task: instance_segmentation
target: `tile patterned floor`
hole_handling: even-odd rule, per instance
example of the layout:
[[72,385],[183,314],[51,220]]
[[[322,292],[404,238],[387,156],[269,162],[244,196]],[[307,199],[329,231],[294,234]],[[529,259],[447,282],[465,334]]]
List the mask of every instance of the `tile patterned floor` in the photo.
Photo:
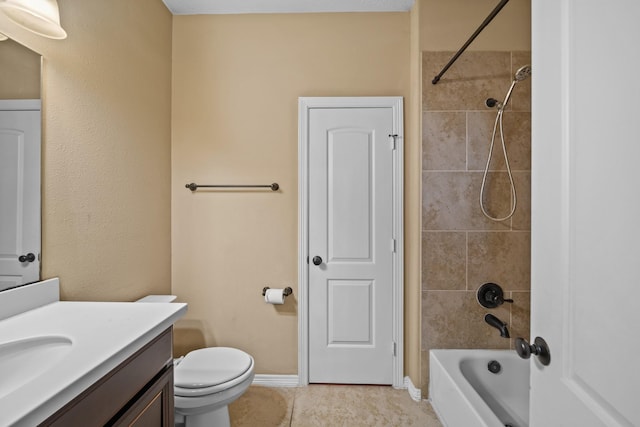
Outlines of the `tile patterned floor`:
[[251,386],[248,391],[229,407],[232,427],[301,427],[324,426],[330,427],[399,426],[442,427],[428,401],[417,402],[413,401],[406,390],[397,390],[387,386],[316,385],[306,387],[296,388],[275,388],[256,386]]

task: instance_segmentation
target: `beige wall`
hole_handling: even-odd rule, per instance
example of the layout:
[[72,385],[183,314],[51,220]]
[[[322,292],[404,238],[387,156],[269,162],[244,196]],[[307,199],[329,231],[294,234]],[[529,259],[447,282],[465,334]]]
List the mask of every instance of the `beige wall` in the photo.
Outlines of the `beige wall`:
[[8,39],[0,43],[0,99],[40,99],[40,79],[41,59],[40,55],[12,40]]
[[[456,52],[467,40],[496,6],[500,0],[415,0],[420,2],[421,40],[421,50],[426,51],[451,51]],[[471,44],[467,50],[496,51],[527,51],[531,49],[531,0],[511,0]]]
[[[173,292],[190,305],[187,319],[178,325],[176,340],[180,352],[199,345],[229,345],[248,351],[256,360],[256,372],[264,374],[297,374],[297,322],[298,166],[297,101],[299,96],[326,96],[409,95],[409,13],[374,13],[370,14],[306,14],[211,16],[174,16],[172,186]],[[190,182],[207,184],[280,183],[281,191],[199,191],[193,194],[183,186]],[[278,287],[293,286],[294,294],[282,308],[265,304],[260,294],[264,286]]]
[[156,0],[119,0],[105,1],[59,0],[62,23],[69,36],[66,40],[54,41],[31,35],[2,19],[0,23],[5,33],[44,55],[43,86],[43,277],[60,276],[63,299],[104,300],[129,300],[151,293],[166,293],[170,291],[170,131],[171,15],[162,3]]

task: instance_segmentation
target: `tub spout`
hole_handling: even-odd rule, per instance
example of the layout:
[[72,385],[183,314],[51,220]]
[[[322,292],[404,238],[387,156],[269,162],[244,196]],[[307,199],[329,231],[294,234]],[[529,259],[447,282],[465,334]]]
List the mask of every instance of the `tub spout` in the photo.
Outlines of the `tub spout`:
[[509,332],[507,327],[507,323],[502,321],[494,315],[490,314],[486,314],[484,318],[485,322],[489,324],[490,326],[494,327],[500,331],[500,336],[506,338],[510,338]]

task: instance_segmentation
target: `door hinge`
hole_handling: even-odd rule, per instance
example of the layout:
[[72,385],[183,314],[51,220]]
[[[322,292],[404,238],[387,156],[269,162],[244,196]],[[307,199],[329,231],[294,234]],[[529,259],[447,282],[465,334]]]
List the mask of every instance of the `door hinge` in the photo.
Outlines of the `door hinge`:
[[397,249],[397,243],[396,239],[392,239],[391,244],[391,249],[393,253],[396,253]]
[[391,138],[391,149],[394,150],[396,149],[396,142],[398,135],[396,134],[391,134],[390,133],[389,138]]
[[392,344],[392,352],[394,357],[398,356],[397,355],[397,344],[398,343],[394,342]]

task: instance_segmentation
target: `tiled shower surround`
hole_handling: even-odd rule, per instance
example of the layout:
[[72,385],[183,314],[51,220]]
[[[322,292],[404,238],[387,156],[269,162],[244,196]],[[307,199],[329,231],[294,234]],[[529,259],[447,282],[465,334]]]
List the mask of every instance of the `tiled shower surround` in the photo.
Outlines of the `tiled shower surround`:
[[[484,217],[479,204],[480,187],[489,149],[496,111],[486,107],[485,100],[491,97],[503,101],[517,68],[530,63],[530,52],[478,52],[466,51],[435,86],[430,82],[456,52],[423,52],[423,93],[422,250],[422,373],[423,395],[427,396],[429,350],[439,348],[480,348],[503,349],[513,348],[513,339],[519,336],[529,339],[530,264],[530,216],[531,78],[518,83],[503,117],[505,139],[517,195],[517,209],[512,218],[503,222],[494,222]],[[502,217],[509,213],[511,200],[510,189],[498,133],[485,192],[485,207],[493,216]],[[480,306],[476,300],[476,290],[486,282],[498,283],[515,303],[488,310]],[[507,323],[511,339],[502,338],[497,330],[484,322],[484,313],[491,313]]]

